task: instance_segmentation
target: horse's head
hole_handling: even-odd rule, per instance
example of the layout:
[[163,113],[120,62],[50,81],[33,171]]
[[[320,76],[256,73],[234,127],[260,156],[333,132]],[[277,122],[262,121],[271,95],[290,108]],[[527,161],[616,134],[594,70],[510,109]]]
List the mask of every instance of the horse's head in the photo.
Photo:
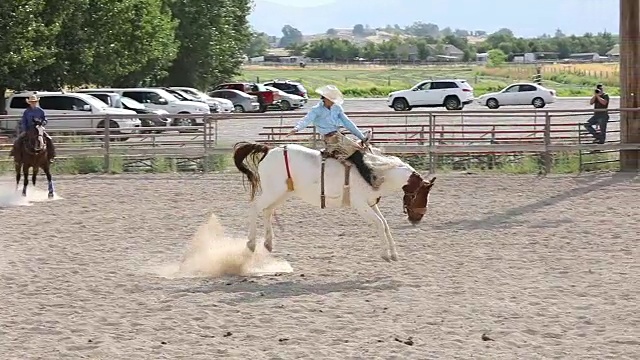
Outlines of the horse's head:
[[434,177],[429,181],[425,181],[421,176],[421,175],[414,171],[407,180],[407,184],[402,187],[403,192],[404,190],[403,205],[404,211],[407,215],[409,221],[414,225],[420,222],[426,213],[427,211],[429,197],[429,193],[434,184],[436,178]]
[[26,132],[26,145],[30,148],[28,149],[34,152],[34,153],[38,153],[46,149],[46,143],[44,140],[44,129],[41,122],[37,118],[34,122],[34,128]]

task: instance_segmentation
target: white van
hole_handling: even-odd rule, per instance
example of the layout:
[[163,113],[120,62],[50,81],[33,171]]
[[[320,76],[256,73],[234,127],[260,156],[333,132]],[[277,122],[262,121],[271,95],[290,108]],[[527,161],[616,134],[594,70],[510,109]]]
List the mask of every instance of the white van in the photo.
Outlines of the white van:
[[[111,108],[98,99],[87,94],[55,92],[25,92],[12,94],[7,100],[6,107],[7,114],[20,117],[28,106],[27,100],[29,96],[35,94],[40,98],[39,105],[45,112],[47,116],[74,115],[73,118],[48,118],[46,129],[70,130],[82,128],[99,128],[104,127],[104,119],[94,117],[74,117],[77,115],[132,115],[124,118],[112,118],[112,126],[117,125],[121,133],[136,133],[142,125],[135,111],[123,109]],[[2,127],[9,129],[17,129],[20,119],[6,120]]]
[[[211,113],[209,107],[206,103],[193,101],[182,101],[178,99],[173,95],[163,89],[153,88],[103,88],[101,89],[87,89],[77,90],[80,92],[98,91],[109,92],[114,92],[137,101],[150,109],[155,109],[164,110],[171,114],[195,114],[202,115]],[[179,118],[174,118],[174,125],[187,126],[204,125],[203,116],[191,119]]]

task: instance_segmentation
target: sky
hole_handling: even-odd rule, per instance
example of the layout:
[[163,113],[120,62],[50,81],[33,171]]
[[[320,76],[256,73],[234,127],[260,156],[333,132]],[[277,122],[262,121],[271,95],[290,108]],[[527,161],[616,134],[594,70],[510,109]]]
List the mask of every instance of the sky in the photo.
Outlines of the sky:
[[276,3],[283,5],[287,5],[292,6],[305,8],[306,7],[311,7],[323,5],[327,4],[336,3],[336,0],[292,0],[270,0],[271,2]]
[[617,34],[619,25],[619,0],[418,0],[255,0],[256,8],[249,18],[252,25],[259,31],[263,31],[273,35],[281,35],[282,27],[287,24],[299,29],[305,34],[323,33],[330,28],[350,28],[359,23],[368,24],[374,27],[383,27],[388,24],[398,24],[403,27],[418,21],[437,24],[441,28],[450,27],[454,29],[496,31],[503,27],[511,28],[517,36],[538,36],[544,34],[553,34],[558,27],[568,34],[583,34],[587,32],[597,33],[606,30]]

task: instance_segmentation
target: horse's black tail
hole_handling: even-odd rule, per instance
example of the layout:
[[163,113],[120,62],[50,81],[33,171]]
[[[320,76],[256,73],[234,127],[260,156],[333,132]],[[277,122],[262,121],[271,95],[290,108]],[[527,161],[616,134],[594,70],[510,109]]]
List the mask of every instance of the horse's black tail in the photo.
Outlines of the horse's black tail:
[[[260,186],[260,180],[258,172],[258,165],[263,160],[270,150],[271,149],[267,145],[247,142],[239,142],[234,145],[234,150],[233,157],[236,168],[246,176],[250,183],[250,199],[253,200]],[[251,158],[251,162],[248,165],[244,163],[247,158]],[[262,154],[262,155],[259,159],[257,155]]]

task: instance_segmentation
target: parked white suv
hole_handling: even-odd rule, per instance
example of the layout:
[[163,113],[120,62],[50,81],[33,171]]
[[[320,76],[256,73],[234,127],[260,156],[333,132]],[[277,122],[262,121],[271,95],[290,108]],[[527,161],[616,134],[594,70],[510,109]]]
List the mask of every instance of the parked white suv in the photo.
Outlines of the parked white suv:
[[[210,108],[206,103],[193,101],[183,101],[178,99],[170,93],[162,89],[156,88],[108,88],[106,89],[89,89],[92,91],[101,91],[114,92],[137,101],[146,107],[152,109],[164,110],[171,114],[210,114]],[[189,126],[203,125],[204,121],[202,116],[198,118],[173,118],[173,125]]]
[[[118,132],[125,133],[134,133],[140,131],[141,123],[135,111],[109,107],[98,99],[88,94],[55,92],[23,92],[13,94],[7,99],[6,108],[8,115],[21,116],[28,105],[26,101],[29,96],[35,94],[40,98],[39,105],[45,112],[47,116],[57,115],[131,115],[124,117],[113,118],[109,128],[118,128]],[[48,118],[47,129],[70,130],[84,128],[104,128],[104,120],[99,118],[76,117],[70,118],[55,117],[57,118]],[[10,130],[17,129],[20,120],[5,120],[2,127]]]
[[444,80],[428,80],[420,82],[410,89],[392,92],[390,93],[387,101],[387,105],[397,111],[408,111],[413,108],[424,107],[440,107],[444,106],[447,110],[462,110],[463,106],[473,102],[474,98],[473,89],[466,80],[460,79]]
[[221,98],[215,98],[211,97],[205,93],[194,88],[186,87],[170,87],[176,90],[185,92],[190,95],[200,99],[209,103],[213,102],[219,105],[220,112],[226,113],[233,112],[234,108],[233,104],[230,100]]

